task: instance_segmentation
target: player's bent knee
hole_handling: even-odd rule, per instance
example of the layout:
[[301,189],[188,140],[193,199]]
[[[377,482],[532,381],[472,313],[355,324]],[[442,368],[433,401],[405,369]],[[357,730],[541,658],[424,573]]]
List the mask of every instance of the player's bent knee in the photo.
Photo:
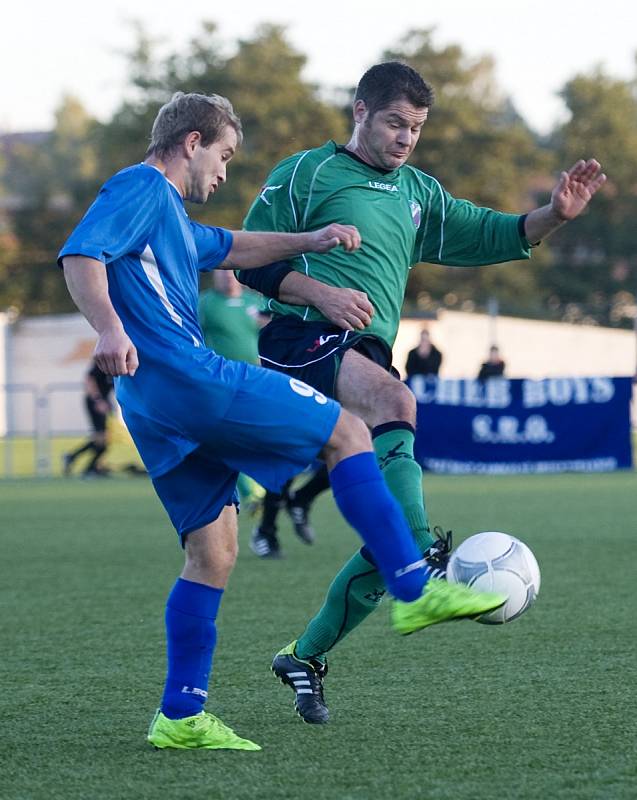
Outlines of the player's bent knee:
[[385,393],[382,402],[384,413],[387,418],[387,421],[400,420],[414,424],[416,416],[416,400],[414,395],[408,387],[398,381],[393,381],[390,385],[389,391]]
[[231,514],[222,513],[222,517],[217,521],[188,535],[185,543],[186,561],[183,574],[186,578],[220,587],[224,585],[234,566],[238,555],[238,542],[236,530],[236,513],[233,508]]
[[338,421],[323,452],[329,469],[341,459],[358,453],[373,450],[369,431],[362,419],[342,408]]

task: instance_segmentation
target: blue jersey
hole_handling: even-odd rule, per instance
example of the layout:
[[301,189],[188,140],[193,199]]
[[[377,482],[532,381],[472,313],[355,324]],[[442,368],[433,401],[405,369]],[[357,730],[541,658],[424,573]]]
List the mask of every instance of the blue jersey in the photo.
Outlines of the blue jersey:
[[[226,378],[229,364],[205,347],[197,316],[198,271],[213,269],[225,259],[232,245],[232,233],[224,229],[201,225],[189,219],[179,192],[160,171],[148,165],[141,164],[120,171],[107,182],[60,252],[58,259],[70,255],[83,255],[103,262],[106,266],[110,299],[128,335],[138,350],[140,366],[133,378],[127,376],[116,380],[116,393],[131,433],[151,474],[162,474],[199,445],[184,420],[201,406],[202,413],[223,414],[232,401],[233,392],[228,390]],[[202,380],[207,386],[201,391]]]
[[71,254],[88,256],[106,264],[111,301],[128,334],[139,350],[148,353],[191,345],[203,346],[203,337],[197,318],[198,272],[213,269],[225,259],[232,245],[232,235],[228,230],[200,225],[189,219],[179,192],[156,168],[141,164],[123,170],[110,179],[101,189],[96,199],[61,250],[59,258]]

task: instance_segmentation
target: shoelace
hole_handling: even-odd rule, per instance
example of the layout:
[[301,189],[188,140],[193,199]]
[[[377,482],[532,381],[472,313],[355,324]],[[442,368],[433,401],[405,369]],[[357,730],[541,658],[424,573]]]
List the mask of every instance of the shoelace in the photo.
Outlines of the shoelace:
[[445,532],[441,526],[435,526],[433,530],[436,539],[427,551],[426,556],[428,562],[432,565],[441,566],[445,566],[452,548],[452,531]]
[[435,526],[433,530],[436,538],[428,550],[424,554],[425,559],[430,569],[430,573],[433,578],[445,579],[447,565],[450,553],[452,549],[452,531],[444,532],[443,528],[439,526]]
[[199,729],[206,730],[214,730],[220,734],[223,734],[227,736],[236,736],[233,730],[226,725],[218,718],[208,712],[205,712],[197,726]]
[[327,663],[324,663],[317,660],[312,660],[313,673],[310,679],[310,681],[313,692],[319,699],[322,704],[324,704],[324,700],[323,679],[327,673]]

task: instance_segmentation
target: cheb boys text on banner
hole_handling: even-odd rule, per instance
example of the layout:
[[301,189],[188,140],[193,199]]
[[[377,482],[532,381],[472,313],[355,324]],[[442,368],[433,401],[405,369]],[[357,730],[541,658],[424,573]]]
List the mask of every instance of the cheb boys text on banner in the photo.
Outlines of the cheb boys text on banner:
[[546,378],[542,380],[494,378],[484,381],[469,379],[440,379],[414,375],[408,383],[417,399],[417,432],[414,455],[424,469],[444,473],[543,473],[568,471],[599,472],[632,467],[630,416],[632,379],[627,377]]

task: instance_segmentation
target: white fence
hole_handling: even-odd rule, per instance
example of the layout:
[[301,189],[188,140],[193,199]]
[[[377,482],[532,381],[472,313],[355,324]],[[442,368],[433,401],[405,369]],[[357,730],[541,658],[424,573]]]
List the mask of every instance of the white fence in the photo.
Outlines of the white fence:
[[[535,378],[588,375],[609,376],[631,375],[635,373],[637,347],[635,334],[629,331],[535,321],[503,317],[491,318],[486,315],[441,311],[437,319],[426,322],[415,319],[403,319],[394,349],[394,362],[399,371],[403,369],[408,351],[417,344],[421,327],[428,326],[433,341],[442,351],[444,356],[441,377],[475,377],[492,341],[496,341],[507,364],[507,376]],[[22,318],[12,322],[8,314],[0,312],[0,437],[32,436],[38,440],[36,459],[38,472],[46,472],[47,442],[53,436],[84,434],[90,430],[83,404],[83,381],[96,341],[96,334],[80,314]],[[5,460],[10,457],[9,448],[5,447]]]

